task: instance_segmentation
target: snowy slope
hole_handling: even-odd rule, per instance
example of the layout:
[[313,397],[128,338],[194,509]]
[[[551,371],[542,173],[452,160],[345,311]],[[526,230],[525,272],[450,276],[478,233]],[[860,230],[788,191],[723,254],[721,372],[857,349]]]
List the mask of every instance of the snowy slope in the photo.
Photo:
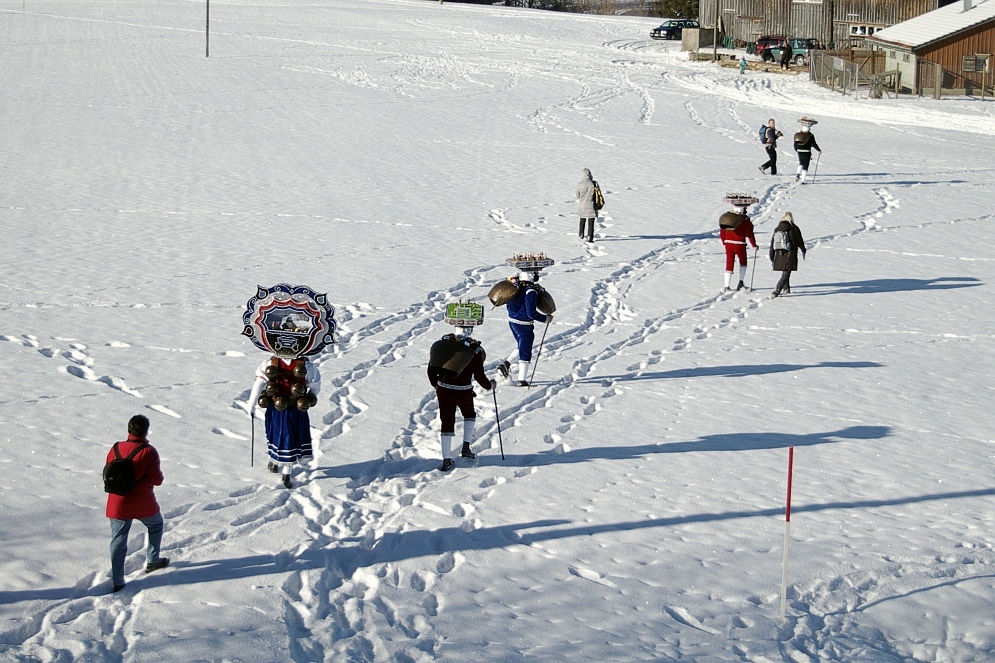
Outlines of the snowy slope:
[[[687,62],[672,45],[648,40],[654,19],[596,17],[416,1],[211,2],[211,58],[204,58],[203,3],[34,0],[0,5],[2,175],[0,271],[0,423],[0,660],[425,661],[431,660],[974,661],[995,659],[993,495],[991,239],[995,105],[974,100],[852,100],[811,85],[802,77],[748,74]],[[440,476],[437,409],[423,369],[448,299],[484,296],[515,252],[543,250],[558,261],[544,282],[559,304],[532,389],[498,388],[505,460],[501,460],[491,394],[478,394],[477,462]],[[337,346],[319,359],[325,385],[312,417],[318,456],[288,492],[265,469],[260,421],[254,467],[249,467],[248,387],[262,354],[239,335],[241,309],[257,285],[303,282],[329,294],[341,325]],[[141,526],[133,530],[127,589],[109,596],[108,530],[99,475],[105,452],[139,411],[152,419],[151,439],[163,457],[166,572],[144,575]],[[788,298],[767,299],[776,278],[761,252],[753,293],[722,294],[722,249],[714,231],[729,190],[755,191],[761,201],[751,209],[762,247],[782,213],[792,211],[810,246]],[[772,115],[787,134],[801,114],[815,115],[823,154],[814,185],[795,187],[790,142],[781,144],[781,177],[760,177],[756,128]],[[583,167],[591,167],[608,200],[594,246],[578,244],[573,192]],[[796,447],[788,619],[778,619],[787,450]],[[493,364],[513,349],[502,310],[491,310],[479,336]]]

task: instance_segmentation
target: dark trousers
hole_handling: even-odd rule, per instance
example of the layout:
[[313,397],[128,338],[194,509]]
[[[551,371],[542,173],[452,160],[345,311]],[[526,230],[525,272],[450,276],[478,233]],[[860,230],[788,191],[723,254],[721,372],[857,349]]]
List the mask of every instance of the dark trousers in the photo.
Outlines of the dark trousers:
[[475,420],[474,395],[473,390],[454,390],[438,387],[436,391],[438,397],[442,434],[453,434],[455,426],[455,414],[458,407],[465,420]]
[[594,242],[594,230],[595,218],[581,218],[579,228],[579,237],[584,238],[585,236],[585,223],[586,225],[587,242]]
[[764,169],[770,168],[770,175],[777,175],[777,152],[775,146],[768,145],[764,147],[768,156],[768,161],[760,167]]
[[774,290],[775,294],[780,294],[783,292],[790,292],[790,282],[791,270],[784,270]]
[[799,151],[798,153],[799,163],[802,167],[803,170],[808,171],[810,163],[812,154],[811,155],[811,151]]

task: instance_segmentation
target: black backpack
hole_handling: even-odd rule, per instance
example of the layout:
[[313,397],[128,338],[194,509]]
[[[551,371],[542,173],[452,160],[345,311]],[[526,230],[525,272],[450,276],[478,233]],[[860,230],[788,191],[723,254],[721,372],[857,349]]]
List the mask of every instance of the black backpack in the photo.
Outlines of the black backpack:
[[137,453],[146,447],[145,443],[138,444],[125,458],[121,456],[118,449],[118,442],[113,445],[113,451],[115,458],[106,464],[103,469],[104,488],[106,493],[114,494],[123,496],[135,488],[137,481],[135,474],[133,459]]

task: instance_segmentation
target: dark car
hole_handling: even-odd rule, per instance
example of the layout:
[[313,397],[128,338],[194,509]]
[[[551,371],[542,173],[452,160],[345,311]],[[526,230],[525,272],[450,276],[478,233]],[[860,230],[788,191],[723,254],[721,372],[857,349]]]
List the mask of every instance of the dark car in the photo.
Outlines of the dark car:
[[[789,40],[792,51],[792,57],[791,62],[799,67],[808,64],[810,51],[819,47],[817,40],[808,38],[804,39],[800,38],[793,38]],[[784,42],[780,44],[766,49],[765,53],[769,54],[769,61],[780,61]]]
[[651,31],[650,36],[653,39],[676,39],[681,38],[683,28],[700,28],[698,21],[687,19],[674,19],[666,21],[661,25]]

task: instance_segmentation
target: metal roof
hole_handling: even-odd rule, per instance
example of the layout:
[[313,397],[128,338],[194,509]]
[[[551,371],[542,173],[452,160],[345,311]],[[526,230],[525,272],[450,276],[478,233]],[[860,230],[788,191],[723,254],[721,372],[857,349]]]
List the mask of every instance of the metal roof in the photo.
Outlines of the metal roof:
[[964,11],[964,1],[958,1],[908,20],[878,31],[867,39],[912,49],[916,49],[995,18],[995,0],[974,0],[971,10]]

